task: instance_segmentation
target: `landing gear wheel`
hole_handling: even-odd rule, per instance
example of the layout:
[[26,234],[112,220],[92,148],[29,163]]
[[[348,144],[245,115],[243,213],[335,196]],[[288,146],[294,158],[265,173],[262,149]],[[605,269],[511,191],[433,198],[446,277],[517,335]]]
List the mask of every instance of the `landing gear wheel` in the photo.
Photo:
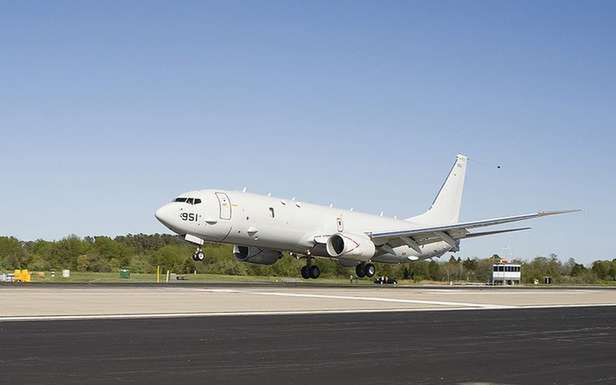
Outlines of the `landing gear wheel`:
[[358,278],[363,278],[365,275],[364,264],[358,264],[356,267],[356,274]]
[[316,279],[317,278],[320,276],[320,270],[318,266],[317,265],[313,265],[309,267],[309,270],[310,278]]
[[310,277],[310,273],[309,268],[308,266],[303,266],[301,269],[301,274],[302,278],[307,279],[311,278]]
[[364,273],[366,277],[371,278],[375,275],[376,270],[374,264],[370,263],[368,263],[364,265]]
[[205,259],[205,255],[202,249],[200,248],[198,248],[195,252],[192,257],[193,260],[197,262],[198,261],[202,261]]

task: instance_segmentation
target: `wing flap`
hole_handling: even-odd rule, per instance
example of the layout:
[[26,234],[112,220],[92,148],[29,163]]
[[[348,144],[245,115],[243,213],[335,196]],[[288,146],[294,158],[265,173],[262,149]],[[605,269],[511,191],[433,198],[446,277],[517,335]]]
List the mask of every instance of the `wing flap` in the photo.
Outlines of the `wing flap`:
[[469,233],[463,238],[471,238],[490,235],[513,232],[522,231],[531,229],[531,227],[523,227],[521,228],[505,229],[501,230],[489,231],[473,233]]

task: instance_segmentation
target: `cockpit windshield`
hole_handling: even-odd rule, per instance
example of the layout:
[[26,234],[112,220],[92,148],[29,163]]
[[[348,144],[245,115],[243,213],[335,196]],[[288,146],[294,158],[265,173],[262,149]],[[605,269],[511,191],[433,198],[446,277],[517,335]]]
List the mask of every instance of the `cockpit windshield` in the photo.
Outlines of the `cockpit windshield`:
[[178,202],[187,203],[193,205],[199,204],[203,201],[201,199],[197,198],[178,197],[173,201]]

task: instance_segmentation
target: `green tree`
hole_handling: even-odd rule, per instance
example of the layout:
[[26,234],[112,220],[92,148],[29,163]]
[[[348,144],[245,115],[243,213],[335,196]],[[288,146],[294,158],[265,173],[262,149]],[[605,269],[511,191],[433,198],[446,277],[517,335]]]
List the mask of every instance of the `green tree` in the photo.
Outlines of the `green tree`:
[[468,281],[475,279],[476,275],[476,271],[478,266],[478,263],[476,258],[470,259],[471,258],[466,258],[462,263],[462,264],[466,278]]
[[89,270],[90,262],[90,257],[87,255],[79,255],[77,258],[77,271],[84,272]]
[[71,235],[59,241],[52,243],[50,248],[48,257],[50,266],[57,269],[67,268],[70,269],[76,269],[77,265],[77,259],[79,255],[86,254],[88,250],[88,245],[75,235]]
[[609,279],[609,275],[612,263],[608,261],[604,261],[598,260],[600,261],[593,261],[591,269],[598,279],[603,280],[607,280]]
[[154,252],[152,256],[153,265],[157,265],[161,266],[162,271],[185,272],[186,264],[185,266],[185,261],[190,258],[190,254],[185,247],[174,245],[166,245]]
[[438,281],[442,279],[441,269],[439,263],[433,260],[431,260],[428,265],[429,279],[436,281]]
[[22,267],[26,267],[24,262],[26,255],[25,249],[20,241],[13,237],[0,237],[0,267],[4,269],[17,269]]

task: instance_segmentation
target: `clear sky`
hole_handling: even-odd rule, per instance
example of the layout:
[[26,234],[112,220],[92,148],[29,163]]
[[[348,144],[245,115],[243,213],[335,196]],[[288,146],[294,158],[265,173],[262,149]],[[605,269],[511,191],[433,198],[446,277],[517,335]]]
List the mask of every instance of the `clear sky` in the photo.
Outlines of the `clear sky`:
[[463,242],[461,256],[485,256],[494,253],[527,257],[552,253],[585,261],[615,257],[616,176],[616,2],[465,1],[437,2],[352,1],[90,2],[1,2],[0,7],[0,157],[3,178],[0,187],[0,234],[27,239],[57,239],[71,233],[84,236],[166,231],[152,216],[156,208],[186,190],[216,187],[266,193],[369,212],[406,217],[426,210],[458,152],[471,157],[463,205],[463,221],[547,209],[584,208],[584,213],[525,222],[532,231]]

